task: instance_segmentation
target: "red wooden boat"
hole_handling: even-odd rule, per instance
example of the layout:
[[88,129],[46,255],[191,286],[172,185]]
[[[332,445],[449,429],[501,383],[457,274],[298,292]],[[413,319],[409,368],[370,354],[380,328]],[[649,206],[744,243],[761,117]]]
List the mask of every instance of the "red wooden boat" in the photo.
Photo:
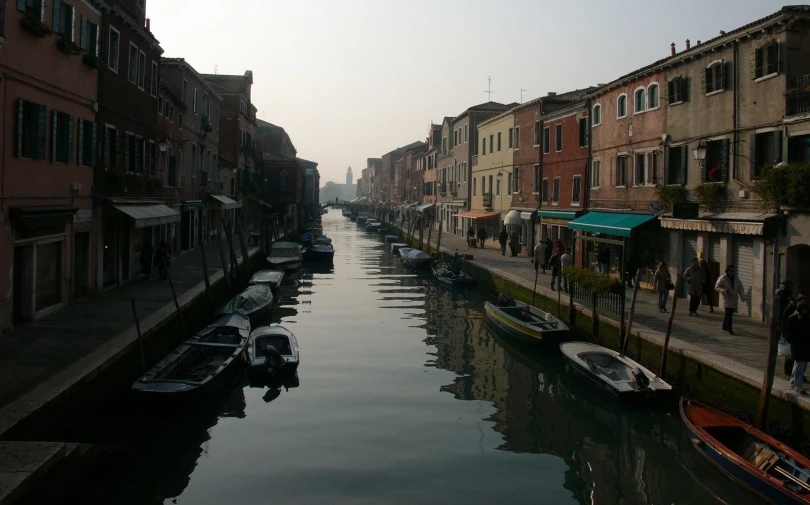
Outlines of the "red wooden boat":
[[750,487],[776,504],[810,504],[810,460],[789,447],[753,427],[719,411],[694,401],[681,398],[680,413],[687,427],[694,446],[734,480]]

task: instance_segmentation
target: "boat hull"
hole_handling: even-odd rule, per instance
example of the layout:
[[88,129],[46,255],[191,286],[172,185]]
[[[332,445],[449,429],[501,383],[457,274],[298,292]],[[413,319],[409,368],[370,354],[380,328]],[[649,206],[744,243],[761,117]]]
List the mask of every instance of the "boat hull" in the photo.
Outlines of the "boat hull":
[[454,288],[465,288],[474,287],[476,283],[474,279],[468,275],[462,273],[462,276],[455,277],[450,277],[446,275],[434,265],[432,269],[435,277],[438,282],[443,285]]
[[306,259],[310,261],[323,262],[333,262],[334,256],[334,250],[328,251],[321,251],[312,249],[308,249],[304,255]]
[[286,271],[291,271],[296,270],[300,268],[303,262],[302,260],[282,261],[278,261],[268,258],[267,261],[273,268],[275,268]]
[[[485,305],[486,314],[489,321],[501,331],[510,336],[523,342],[536,344],[546,342],[558,342],[568,334],[568,328],[563,325],[560,330],[546,331],[518,321],[501,310],[493,303],[488,301]],[[516,302],[518,307],[529,307],[521,302],[520,302]]]

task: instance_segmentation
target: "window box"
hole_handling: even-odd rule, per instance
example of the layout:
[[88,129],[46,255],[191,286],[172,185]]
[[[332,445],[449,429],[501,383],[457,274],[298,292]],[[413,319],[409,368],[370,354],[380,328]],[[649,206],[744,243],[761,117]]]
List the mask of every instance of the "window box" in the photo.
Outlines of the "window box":
[[95,69],[99,69],[101,65],[101,59],[95,55],[90,53],[86,53],[82,59],[83,63],[88,66]]
[[77,55],[81,54],[81,48],[68,37],[62,36],[57,41],[57,46],[59,50],[66,54],[71,55]]
[[26,13],[21,19],[20,22],[23,29],[33,35],[42,38],[46,38],[52,35],[52,30],[44,24],[41,20],[34,16]]

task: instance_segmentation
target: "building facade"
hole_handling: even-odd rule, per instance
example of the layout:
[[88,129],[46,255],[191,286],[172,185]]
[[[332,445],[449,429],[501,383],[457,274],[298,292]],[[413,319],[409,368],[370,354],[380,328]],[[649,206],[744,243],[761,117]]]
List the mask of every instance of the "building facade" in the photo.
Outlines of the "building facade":
[[476,230],[483,227],[490,238],[497,237],[503,222],[512,204],[512,196],[516,187],[513,177],[514,173],[513,165],[515,142],[514,114],[509,111],[477,124],[477,133],[479,150],[471,171],[471,212],[465,214],[461,226],[464,231],[471,226]]

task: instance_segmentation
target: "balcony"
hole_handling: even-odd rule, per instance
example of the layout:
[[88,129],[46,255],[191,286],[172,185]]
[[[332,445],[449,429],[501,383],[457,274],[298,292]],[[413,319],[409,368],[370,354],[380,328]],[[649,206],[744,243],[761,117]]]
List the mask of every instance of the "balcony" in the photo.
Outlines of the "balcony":
[[786,98],[786,111],[788,116],[802,114],[806,114],[810,112],[810,75],[805,75],[791,80],[788,89],[785,94]]
[[492,208],[493,196],[492,192],[488,192],[490,193],[485,193],[482,195],[483,199],[483,207],[488,208]]

